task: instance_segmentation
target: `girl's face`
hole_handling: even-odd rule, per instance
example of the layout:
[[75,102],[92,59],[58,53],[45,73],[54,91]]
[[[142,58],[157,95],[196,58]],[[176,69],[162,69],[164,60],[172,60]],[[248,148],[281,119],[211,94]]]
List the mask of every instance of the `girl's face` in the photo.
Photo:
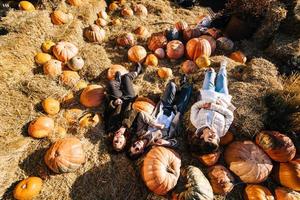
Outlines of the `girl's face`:
[[135,155],[137,154],[141,154],[144,150],[144,144],[145,144],[143,140],[139,140],[134,143],[133,144],[130,149],[131,154]]
[[116,151],[120,151],[123,150],[124,146],[125,148],[126,143],[126,139],[124,135],[122,134],[120,135],[115,135],[115,137],[113,139],[113,147]]

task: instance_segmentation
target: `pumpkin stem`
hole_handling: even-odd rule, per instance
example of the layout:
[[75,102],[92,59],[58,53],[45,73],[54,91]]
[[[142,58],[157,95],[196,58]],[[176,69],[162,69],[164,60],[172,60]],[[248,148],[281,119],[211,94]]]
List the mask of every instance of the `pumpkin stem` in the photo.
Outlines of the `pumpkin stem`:
[[177,173],[175,171],[171,166],[167,166],[167,172],[175,175]]

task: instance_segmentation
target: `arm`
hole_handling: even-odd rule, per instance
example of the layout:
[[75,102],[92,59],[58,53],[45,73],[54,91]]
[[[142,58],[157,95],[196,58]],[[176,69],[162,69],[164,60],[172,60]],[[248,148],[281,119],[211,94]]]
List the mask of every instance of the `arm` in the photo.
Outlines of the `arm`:
[[161,124],[157,123],[154,117],[145,112],[141,111],[143,112],[140,112],[140,116],[143,122],[148,125],[152,127],[159,128],[157,129],[161,129],[163,128]]
[[226,108],[224,108],[224,107],[213,103],[212,105],[211,103],[211,110],[213,110],[220,113],[220,114],[224,115],[225,119],[225,123],[224,132],[226,133],[228,130],[230,126],[233,121],[234,118],[233,113],[233,112]]
[[194,127],[198,128],[197,125],[199,111],[200,111],[202,107],[205,103],[205,102],[201,100],[193,104],[192,108],[191,106],[190,120]]

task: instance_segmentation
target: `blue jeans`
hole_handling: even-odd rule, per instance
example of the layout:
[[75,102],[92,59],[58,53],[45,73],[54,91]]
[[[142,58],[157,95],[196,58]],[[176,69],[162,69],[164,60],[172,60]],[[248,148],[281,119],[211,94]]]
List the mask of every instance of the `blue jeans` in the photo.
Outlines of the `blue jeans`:
[[[206,72],[204,81],[202,89],[205,90],[209,90],[214,91],[228,95],[229,94],[228,87],[227,72],[225,67],[221,67],[217,75],[217,79],[216,76],[216,72],[211,68],[212,70]],[[215,82],[215,78],[216,80],[216,85]]]

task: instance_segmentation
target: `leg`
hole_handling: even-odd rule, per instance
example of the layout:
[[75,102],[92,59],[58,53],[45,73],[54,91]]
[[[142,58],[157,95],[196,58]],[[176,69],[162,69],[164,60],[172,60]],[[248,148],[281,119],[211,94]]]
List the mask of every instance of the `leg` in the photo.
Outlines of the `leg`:
[[109,82],[107,88],[109,96],[110,96],[115,99],[117,99],[121,97],[122,97],[123,94],[120,87],[120,83],[118,81],[112,80],[110,81]]
[[228,86],[227,73],[226,67],[221,67],[218,73],[216,83],[216,92],[223,93],[227,95],[229,94],[228,90]]
[[175,83],[170,81],[167,85],[167,86],[161,98],[162,103],[165,108],[172,108],[176,93],[176,85]]
[[213,68],[209,68],[211,69],[208,72],[207,70],[205,74],[205,78],[204,80],[202,89],[205,90],[210,90],[215,91],[215,83],[214,85],[216,74]]
[[175,102],[177,109],[177,111],[181,113],[182,114],[184,113],[188,105],[192,92],[192,88],[193,88],[191,84],[187,83],[185,83],[181,88],[181,90],[177,93],[176,98],[176,102]]
[[135,72],[132,72],[128,73],[122,76],[121,82],[122,88],[121,87],[123,94],[123,98],[126,99],[134,98],[136,96],[133,86],[133,82],[132,84],[133,79],[137,76],[137,73]]

